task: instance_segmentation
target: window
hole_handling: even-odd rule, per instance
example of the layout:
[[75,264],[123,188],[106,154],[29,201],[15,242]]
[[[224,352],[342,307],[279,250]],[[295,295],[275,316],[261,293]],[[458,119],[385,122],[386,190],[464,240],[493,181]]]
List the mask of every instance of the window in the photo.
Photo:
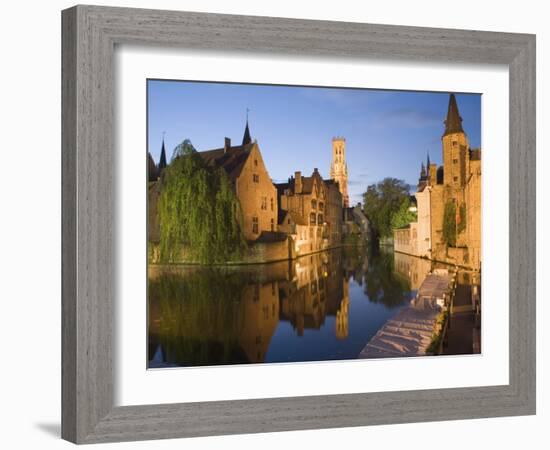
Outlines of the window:
[[274,211],[274,200],[272,197],[270,200],[271,211]]
[[458,163],[458,159],[454,158],[456,159],[453,159],[453,163],[456,164]]
[[454,176],[453,179],[455,182],[458,181],[458,176]]
[[323,214],[319,214],[318,217],[317,225],[318,223],[318,225],[322,225],[323,223]]
[[458,142],[457,141],[453,141],[452,144],[453,146],[457,146],[458,144]]
[[274,226],[274,220],[272,217],[271,222],[271,231],[275,231]]
[[258,162],[256,158],[254,161],[254,166],[257,167],[258,166]]
[[319,211],[323,211],[324,207],[324,203],[323,202],[319,202],[318,207]]
[[257,174],[253,174],[253,182],[255,183],[259,183],[259,175]]
[[257,217],[253,217],[252,220],[252,231],[254,234],[258,234],[258,219]]
[[261,210],[266,210],[267,208],[267,199],[266,197],[262,197],[261,200]]
[[311,225],[315,225],[316,223],[316,214],[312,212],[310,215],[310,223]]
[[311,207],[312,209],[316,209],[317,207],[317,202],[314,198],[312,201],[311,199]]

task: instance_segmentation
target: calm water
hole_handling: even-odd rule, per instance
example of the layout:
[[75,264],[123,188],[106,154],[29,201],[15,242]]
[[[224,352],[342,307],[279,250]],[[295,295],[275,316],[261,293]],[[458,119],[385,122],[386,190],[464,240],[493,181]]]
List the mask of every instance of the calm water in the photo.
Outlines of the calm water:
[[372,336],[411,298],[419,276],[416,258],[388,253],[368,256],[364,250],[347,248],[330,251],[304,257],[292,262],[227,268],[181,267],[151,267],[149,273],[149,336],[148,355],[150,368],[270,362],[288,362],[355,359]]

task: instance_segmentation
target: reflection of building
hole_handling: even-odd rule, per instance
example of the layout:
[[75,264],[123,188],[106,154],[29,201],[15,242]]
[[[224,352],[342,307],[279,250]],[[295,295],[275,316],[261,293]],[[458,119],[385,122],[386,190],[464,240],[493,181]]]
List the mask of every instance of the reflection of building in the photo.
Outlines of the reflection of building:
[[395,252],[394,255],[394,268],[395,272],[409,281],[411,290],[418,290],[418,289],[432,268],[432,262],[428,260],[412,256],[402,253]]
[[239,344],[247,356],[249,362],[263,362],[269,346],[270,341],[278,323],[279,317],[279,291],[278,282],[272,281],[271,283],[248,285],[243,292],[242,324],[246,324],[239,333],[238,340]]
[[[481,263],[481,150],[471,149],[466,134],[463,129],[455,96],[451,94],[442,138],[443,166],[438,167],[428,159],[426,167],[422,164],[416,197],[418,206],[418,222],[408,228],[409,238],[406,237],[407,229],[395,230],[394,240],[400,239],[400,243],[395,246],[395,250],[436,260],[457,264],[479,270]],[[455,236],[454,241],[448,236]]]
[[337,339],[344,339],[348,337],[349,333],[349,284],[347,280],[346,280],[343,287],[344,289],[344,296],[340,305],[340,307],[336,313],[336,319],[335,324],[336,328],[335,332]]
[[326,315],[336,316],[336,326],[335,333],[338,338],[346,338],[348,331],[349,296],[347,279],[343,278],[339,265],[342,261],[336,254],[328,253],[322,253],[301,258],[294,263],[293,274],[289,282],[279,284],[281,288],[280,297],[280,303],[281,319],[289,321],[295,329],[297,334],[301,336],[306,329],[319,329],[324,324]]
[[330,171],[330,177],[338,183],[340,191],[342,195],[342,205],[345,209],[349,206],[348,183],[348,172],[346,160],[346,140],[342,137],[335,137],[332,141],[332,161]]

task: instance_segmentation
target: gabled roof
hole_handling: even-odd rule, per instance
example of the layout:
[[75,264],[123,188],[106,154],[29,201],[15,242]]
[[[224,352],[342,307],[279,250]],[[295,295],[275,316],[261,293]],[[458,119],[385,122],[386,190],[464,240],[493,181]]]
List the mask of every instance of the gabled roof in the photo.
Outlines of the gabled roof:
[[[314,180],[317,176],[321,186],[323,182],[329,186],[330,182],[334,183],[334,180],[323,180],[316,168],[310,177],[305,176],[301,175],[302,185],[302,194],[311,194],[313,190],[314,184]],[[294,177],[290,177],[287,183],[279,183],[275,184],[279,196],[283,194],[286,189],[290,189],[291,193],[294,194],[295,192],[295,183],[296,181]]]
[[249,156],[254,145],[253,143],[250,144],[230,147],[226,149],[222,148],[199,152],[198,153],[205,161],[209,166],[216,167],[222,167],[226,172],[231,181],[235,182],[239,176]]
[[463,132],[462,123],[462,119],[459,113],[455,95],[451,93],[449,101],[447,117],[445,121],[445,131],[443,136],[454,133]]
[[300,225],[307,225],[307,222],[301,216],[301,215],[293,211],[288,211],[281,208],[279,208],[278,211],[278,224],[280,225],[284,224],[284,222],[287,216],[288,215],[295,224]]

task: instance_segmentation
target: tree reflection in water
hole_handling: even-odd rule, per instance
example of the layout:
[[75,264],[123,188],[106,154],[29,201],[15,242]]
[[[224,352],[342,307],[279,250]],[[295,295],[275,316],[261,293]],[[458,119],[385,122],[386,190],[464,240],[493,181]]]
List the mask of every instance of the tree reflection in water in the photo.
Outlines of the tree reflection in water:
[[149,339],[148,353],[149,367],[194,366],[286,361],[302,361],[355,358],[368,340],[410,297],[410,287],[406,279],[397,275],[393,266],[393,253],[366,254],[363,248],[345,248],[303,257],[291,262],[283,262],[274,264],[218,268],[193,266],[149,266],[148,300]]

